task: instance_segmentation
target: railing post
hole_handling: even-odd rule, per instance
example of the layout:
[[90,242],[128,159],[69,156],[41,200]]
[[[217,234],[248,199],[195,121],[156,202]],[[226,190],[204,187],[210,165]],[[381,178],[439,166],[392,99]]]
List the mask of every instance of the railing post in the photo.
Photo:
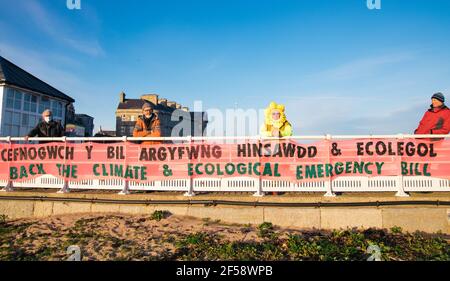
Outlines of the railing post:
[[[253,194],[254,197],[261,197],[265,196],[265,194],[262,189],[262,184],[261,171],[260,171],[257,184],[257,189],[256,193]],[[261,136],[259,136],[258,141],[258,147],[261,142]],[[261,162],[261,156],[259,156],[260,164],[263,164]],[[261,167],[263,165],[261,165],[259,166]]]
[[[188,190],[185,194],[184,192],[184,196],[188,197],[192,197],[195,196],[194,187],[194,180],[191,175],[189,177]],[[188,139],[189,145],[192,149],[192,136],[190,136],[186,139]],[[191,159],[189,159],[189,164],[191,161]]]
[[[8,178],[8,182],[4,189],[1,189],[0,191],[3,192],[10,192],[14,191],[14,187],[13,183],[10,178],[9,176]],[[11,149],[11,137],[9,136],[6,141],[9,143]],[[10,166],[11,164],[8,160],[8,171],[10,170]]]
[[63,187],[56,193],[61,194],[70,193],[69,182],[66,180],[64,180],[64,182]]
[[13,182],[10,180],[8,180],[8,182],[6,186],[2,189],[1,188],[0,192],[10,192],[14,191],[14,189]]
[[[400,173],[397,177],[396,182],[396,186],[398,189],[397,193],[394,195],[397,197],[407,197],[411,196],[409,194],[405,192],[404,187],[404,177],[403,177],[401,169],[400,168]],[[402,134],[398,134],[397,140],[398,142],[398,139],[404,139],[404,135]],[[399,156],[400,158],[400,163],[399,163],[401,166],[401,156]]]
[[404,183],[403,176],[401,175],[399,176],[397,176],[396,183],[398,190],[395,196],[400,197],[410,197],[410,195],[406,192],[404,190]]
[[[124,179],[124,182],[123,189],[117,194],[122,195],[126,195],[130,194],[129,186],[129,182],[128,179]],[[127,146],[127,136],[123,136],[122,139],[122,140],[125,144],[125,149],[124,147],[125,153],[125,166],[126,168]]]
[[[331,175],[325,183],[325,186],[326,192],[324,196],[325,197],[336,197],[336,195],[333,191],[332,188],[332,184]],[[326,141],[328,144],[328,161],[331,165],[330,147],[330,145],[329,145],[332,138],[330,134],[327,134],[326,137]]]
[[[56,193],[61,194],[70,193],[69,182],[66,178],[64,178],[64,182],[63,187]],[[65,135],[62,139],[65,145],[66,151],[67,149],[67,138]],[[67,160],[66,158],[63,164],[66,164]],[[67,165],[63,165],[65,166]]]
[[128,180],[124,180],[124,182],[123,189],[117,194],[122,195],[126,195],[130,194],[129,187],[129,182]]

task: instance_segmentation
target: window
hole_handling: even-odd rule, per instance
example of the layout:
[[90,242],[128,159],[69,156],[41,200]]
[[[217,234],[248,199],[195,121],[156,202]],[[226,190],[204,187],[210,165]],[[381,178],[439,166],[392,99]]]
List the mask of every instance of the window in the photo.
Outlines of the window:
[[30,121],[29,123],[31,128],[30,129],[35,127],[38,123],[39,122],[41,117],[37,115],[33,115],[35,116],[30,116]]
[[11,126],[11,136],[18,136],[16,137],[20,136],[20,126]]
[[61,117],[62,119],[63,115],[63,104],[60,102],[58,102],[58,117]]
[[40,120],[40,116],[36,114],[23,113],[19,113],[11,110],[5,110],[3,121],[3,125],[2,136],[9,136],[16,137],[26,135],[31,129],[35,127]]
[[12,122],[12,116],[13,112],[8,110],[5,111],[4,119],[4,123],[7,124],[11,124]]
[[23,114],[22,117],[22,125],[23,127],[27,127],[31,124],[29,122],[31,121],[29,119],[30,115],[28,114]]
[[52,105],[51,109],[54,117],[62,117],[62,103],[58,101],[52,101]]
[[129,126],[128,129],[128,136],[133,136],[134,126]]
[[22,93],[19,91],[13,89],[7,88],[7,100],[6,107],[10,109],[21,110],[22,108]]
[[5,136],[13,136],[11,132],[12,128],[13,112],[9,110],[5,110],[3,122],[3,128],[2,135]]
[[14,105],[14,91],[10,89],[7,88],[7,100],[6,107],[10,109],[13,109]]
[[37,109],[37,96],[32,95],[27,93],[25,93],[24,96],[24,111],[36,113]]
[[39,105],[39,113],[41,113],[45,111],[46,109],[50,109],[50,102],[49,98],[45,97],[41,97]]
[[19,113],[13,112],[12,117],[12,124],[15,125],[20,126],[21,122],[20,124],[21,118],[21,114]]
[[20,127],[20,136],[24,136],[28,134],[32,128],[28,127]]
[[3,125],[3,130],[2,135],[5,136],[11,136],[11,126],[9,125]]

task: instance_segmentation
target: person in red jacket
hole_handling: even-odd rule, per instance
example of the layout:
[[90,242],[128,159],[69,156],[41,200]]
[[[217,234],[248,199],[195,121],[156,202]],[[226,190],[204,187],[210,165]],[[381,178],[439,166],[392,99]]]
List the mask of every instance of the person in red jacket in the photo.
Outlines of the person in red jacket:
[[418,127],[415,131],[415,134],[435,134],[444,135],[449,134],[450,130],[450,110],[445,104],[445,96],[440,92],[432,95],[432,103],[431,107],[424,115]]

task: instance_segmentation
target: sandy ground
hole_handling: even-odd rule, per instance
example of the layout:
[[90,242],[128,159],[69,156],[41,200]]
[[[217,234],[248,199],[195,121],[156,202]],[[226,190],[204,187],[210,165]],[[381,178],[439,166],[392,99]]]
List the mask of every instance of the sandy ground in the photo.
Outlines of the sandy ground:
[[[429,235],[403,234],[389,234],[383,230],[343,231],[339,232],[309,231],[281,228],[271,225],[269,230],[257,225],[226,224],[219,221],[176,216],[161,211],[146,215],[102,214],[56,216],[42,219],[28,219],[0,222],[0,260],[45,260],[56,261],[67,260],[70,255],[66,251],[73,244],[81,249],[81,261],[100,260],[138,260],[142,261],[157,260],[260,260],[364,260],[368,257],[365,252],[369,241],[375,242],[382,247],[386,260],[450,260],[450,244],[444,234],[434,238]],[[292,235],[301,237],[297,242],[292,240]]]
[[42,219],[17,220],[9,223],[19,229],[11,238],[15,241],[3,241],[2,249],[20,248],[23,253],[14,252],[14,256],[30,255],[30,259],[62,260],[67,257],[66,248],[75,244],[81,248],[83,260],[122,260],[145,259],[172,259],[176,249],[175,245],[178,240],[190,233],[200,232],[220,235],[230,241],[260,241],[255,227],[235,225],[229,225],[207,219],[202,220],[189,217],[179,217],[171,215],[159,221],[147,216],[116,214],[94,214],[90,215],[71,215],[59,216]]

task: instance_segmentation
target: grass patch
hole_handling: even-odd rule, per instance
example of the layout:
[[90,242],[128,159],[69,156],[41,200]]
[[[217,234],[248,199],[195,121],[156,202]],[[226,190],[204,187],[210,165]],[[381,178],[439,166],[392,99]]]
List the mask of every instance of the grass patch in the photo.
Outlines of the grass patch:
[[150,218],[152,220],[161,221],[163,219],[167,218],[171,216],[171,213],[169,211],[165,211],[157,210],[153,212]]
[[[400,228],[393,228],[384,230],[371,228],[365,230],[353,229],[330,231],[313,231],[303,232],[291,230],[284,232],[268,221],[257,226],[243,225],[212,228],[202,228],[192,231],[191,227],[183,229],[170,229],[165,233],[157,226],[145,223],[149,218],[116,217],[119,222],[125,220],[125,230],[120,232],[113,231],[118,223],[113,221],[109,229],[105,221],[113,218],[109,216],[100,217],[80,219],[65,227],[56,226],[50,223],[26,222],[8,222],[6,218],[0,225],[0,261],[67,260],[66,249],[71,245],[78,245],[82,250],[83,260],[168,260],[191,261],[295,261],[299,260],[316,261],[366,261],[371,254],[367,252],[369,245],[377,246],[380,250],[382,260],[391,261],[405,260],[410,261],[450,261],[450,244],[442,233],[432,235],[419,232],[411,233],[405,232]],[[171,214],[165,211],[157,211],[151,215],[152,220],[162,220]],[[210,219],[205,219],[198,224],[213,224],[217,222]],[[164,223],[170,224],[172,220],[168,219]],[[28,228],[36,223],[36,227]],[[47,230],[40,233],[39,229]]]
[[8,216],[3,214],[1,214],[0,217],[0,226],[6,224],[6,223],[8,220]]
[[370,245],[378,246],[383,260],[409,260],[450,261],[450,245],[444,238],[421,233],[393,233],[386,230],[370,229],[362,231],[355,229],[328,232],[315,232],[283,235],[274,231],[272,223],[265,223],[258,226],[257,231],[262,241],[228,241],[217,235],[205,233],[195,233],[186,236],[177,243],[177,250],[175,257],[179,260],[197,261],[216,260],[239,260],[243,261],[266,260],[281,260],[338,261],[366,261],[370,255],[367,250]]

